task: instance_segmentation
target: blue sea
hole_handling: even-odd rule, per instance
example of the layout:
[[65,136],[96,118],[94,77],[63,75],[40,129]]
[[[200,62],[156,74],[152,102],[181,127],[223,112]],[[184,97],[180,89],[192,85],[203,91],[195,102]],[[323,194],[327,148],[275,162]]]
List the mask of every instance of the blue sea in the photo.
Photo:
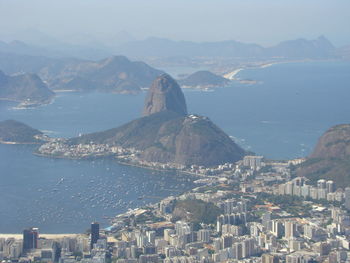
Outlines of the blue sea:
[[[20,145],[0,145],[0,233],[20,233],[25,227],[32,226],[39,227],[41,232],[50,233],[72,233],[85,231],[93,220],[100,221],[103,226],[108,226],[108,218],[132,208],[160,200],[160,198],[173,194],[178,194],[193,187],[193,178],[181,175],[154,171],[120,165],[111,160],[85,161],[61,160],[38,157],[31,154],[36,146]],[[256,80],[257,84],[248,85],[235,82],[230,87],[220,88],[210,92],[184,90],[189,112],[207,116],[228,134],[234,137],[237,143],[246,149],[273,159],[288,159],[307,156],[312,150],[320,135],[333,125],[343,123],[350,123],[350,62],[326,62],[289,63],[274,65],[270,67],[244,70],[239,73],[238,78]],[[123,124],[141,115],[145,93],[136,95],[126,95],[95,93],[59,93],[52,104],[32,109],[19,110],[13,108],[14,103],[0,101],[0,120],[11,119],[22,121],[55,137],[70,137],[85,133],[103,130]]]

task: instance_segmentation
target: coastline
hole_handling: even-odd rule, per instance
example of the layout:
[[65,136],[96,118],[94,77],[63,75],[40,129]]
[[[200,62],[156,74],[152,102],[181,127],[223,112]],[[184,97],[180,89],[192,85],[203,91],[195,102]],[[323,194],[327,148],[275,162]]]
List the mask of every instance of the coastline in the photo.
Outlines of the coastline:
[[223,77],[228,78],[226,79],[240,81],[242,80],[236,76],[241,72],[241,71],[249,69],[262,69],[270,67],[275,65],[293,63],[313,62],[317,62],[319,60],[304,59],[300,59],[302,60],[297,60],[277,61],[265,62],[261,63],[257,62],[256,64],[242,66],[238,68],[234,69],[234,70],[224,74]]
[[174,172],[187,175],[199,177],[208,177],[208,175],[195,173],[178,169],[170,169],[148,166],[140,164],[122,161],[116,158],[113,158],[113,156],[100,156],[82,157],[78,158],[80,157],[73,158],[75,157],[56,156],[44,154],[34,151],[32,154],[39,157],[50,158],[57,159],[78,160],[87,160],[104,159],[108,158],[117,163],[122,165],[136,167],[138,168],[150,170],[162,172]]
[[12,107],[11,108],[15,110],[21,110],[37,108],[37,107],[44,106],[51,104],[55,101],[55,96],[53,96],[47,100],[39,102],[28,103],[27,101],[18,100],[14,99],[4,98],[0,98],[0,101],[5,101],[10,102],[18,104]]
[[38,145],[42,143],[39,142],[18,142],[8,141],[4,141],[0,139],[0,144],[9,145]]
[[144,169],[157,171],[162,172],[174,172],[178,173],[183,174],[200,177],[208,177],[208,175],[193,173],[176,169],[172,170],[170,169],[154,168],[156,167],[145,166],[137,164],[134,164],[117,160],[116,161],[117,163],[123,165],[136,167]]

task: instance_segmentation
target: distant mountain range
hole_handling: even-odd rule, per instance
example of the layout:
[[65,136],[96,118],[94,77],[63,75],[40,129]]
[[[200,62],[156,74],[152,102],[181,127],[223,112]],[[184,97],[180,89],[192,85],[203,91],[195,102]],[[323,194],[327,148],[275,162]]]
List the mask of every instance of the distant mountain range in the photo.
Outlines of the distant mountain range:
[[59,59],[36,56],[0,53],[0,67],[8,74],[15,74],[27,72],[34,72],[46,83],[51,90],[93,91],[97,91],[121,93],[137,93],[141,91],[141,88],[150,87],[152,80],[164,72],[151,67],[144,62],[136,61],[131,61],[123,56],[114,56],[98,61],[93,61],[77,59]]
[[122,54],[129,56],[148,57],[221,57],[252,58],[258,59],[269,58],[304,59],[315,59],[332,58],[336,56],[335,52],[335,48],[327,38],[321,36],[314,40],[299,39],[295,40],[285,41],[275,46],[265,48],[256,44],[249,44],[236,41],[208,42],[199,43],[186,41],[175,41],[159,38],[151,38],[141,41],[136,41],[125,43],[115,49]]
[[329,40],[323,36],[313,40],[300,39],[284,41],[274,46],[268,47],[264,47],[258,44],[244,43],[232,40],[215,42],[205,42],[175,41],[163,38],[151,37],[144,40],[135,40],[124,33],[110,41],[109,45],[104,46],[96,43],[88,43],[81,45],[66,44],[58,41],[55,45],[52,40],[45,46],[40,46],[28,44],[21,41],[13,41],[9,43],[0,42],[0,53],[7,53],[36,56],[43,56],[57,58],[72,57],[91,60],[97,60],[117,54],[127,56],[134,59],[157,57],[224,57],[241,59],[245,59],[249,58],[254,59],[280,58],[289,59],[319,59],[332,58],[341,56],[342,49],[335,48]]
[[93,60],[97,60],[110,56],[114,53],[101,47],[91,47],[87,45],[79,45],[67,44],[59,41],[55,42],[45,45],[37,45],[29,44],[25,42],[17,40],[9,42],[0,41],[0,53],[23,55],[38,56],[42,56],[50,58],[75,58]]
[[[8,78],[7,84],[2,83],[3,88],[0,92],[0,97],[23,102],[25,100],[41,103],[46,102],[52,94],[45,92],[45,83],[50,90],[93,91],[97,91],[134,94],[140,92],[142,88],[149,88],[153,79],[165,72],[156,69],[143,62],[130,60],[124,56],[112,56],[98,60],[80,59],[84,57],[97,57],[112,53],[112,50],[95,53],[95,50],[70,45],[62,47],[65,51],[58,52],[54,43],[46,47],[30,45],[20,41],[14,41],[9,43],[0,42],[0,70],[9,75],[16,74],[15,78]],[[123,41],[114,47],[114,51],[134,57],[195,57],[199,58],[203,57],[223,59],[231,58],[235,61],[241,59],[256,61],[267,59],[312,59],[349,58],[349,48],[337,49],[323,36],[315,40],[309,40],[301,39],[283,42],[273,47],[265,48],[255,44],[247,44],[235,41],[230,41],[199,43],[184,41],[175,41],[157,38],[151,38],[141,41],[136,41],[122,35]],[[180,81],[182,86],[199,86],[206,87],[223,86],[227,81],[223,78],[206,71],[200,71]],[[89,56],[79,56],[85,51],[90,54]],[[70,55],[75,55],[80,58],[69,58]],[[43,83],[40,82],[36,75],[40,77]],[[78,52],[69,52],[75,50],[81,50]],[[33,74],[24,76],[27,72]],[[90,55],[93,53],[101,55]]]

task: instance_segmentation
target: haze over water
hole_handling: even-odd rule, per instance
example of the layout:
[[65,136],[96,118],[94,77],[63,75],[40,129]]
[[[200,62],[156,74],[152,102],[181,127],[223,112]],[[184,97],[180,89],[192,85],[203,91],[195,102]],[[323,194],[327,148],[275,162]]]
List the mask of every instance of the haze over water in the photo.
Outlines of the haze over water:
[[[227,133],[235,137],[237,142],[247,149],[272,159],[285,159],[305,156],[310,153],[319,136],[332,125],[350,122],[349,111],[350,63],[340,62],[315,62],[311,63],[293,63],[277,65],[262,69],[245,70],[239,74],[239,78],[257,80],[261,84],[247,85],[236,83],[230,87],[218,89],[212,92],[185,91],[185,95],[190,112],[208,116]],[[172,174],[156,172],[137,168],[119,165],[110,160],[86,161],[58,160],[32,156],[33,146],[13,145],[0,145],[0,190],[2,194],[0,217],[0,233],[21,232],[26,226],[38,226],[42,232],[52,233],[73,232],[83,232],[92,220],[98,220],[106,223],[104,216],[110,217],[126,210],[126,206],[135,207],[145,202],[155,201],[170,194],[176,194],[191,188],[193,184],[184,177],[176,177]],[[47,132],[50,136],[65,137],[76,136],[80,133],[97,131],[118,126],[140,116],[145,93],[136,96],[95,93],[83,94],[75,93],[60,94],[51,105],[25,110],[13,110],[10,103],[0,102],[0,120],[15,119]],[[143,195],[148,196],[144,201],[137,198]]]

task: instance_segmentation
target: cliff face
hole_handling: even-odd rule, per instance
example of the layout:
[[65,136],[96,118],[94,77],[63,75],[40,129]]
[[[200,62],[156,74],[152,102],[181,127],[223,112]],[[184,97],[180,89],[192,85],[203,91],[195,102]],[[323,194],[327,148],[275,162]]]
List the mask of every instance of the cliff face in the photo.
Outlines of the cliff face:
[[331,128],[322,135],[317,144],[312,154],[308,157],[306,162],[301,165],[297,170],[297,174],[301,176],[306,176],[313,180],[322,179],[327,179],[334,180],[338,186],[346,186],[350,185],[350,124],[344,124],[342,125],[338,125]]
[[175,112],[181,115],[187,115],[187,108],[184,96],[178,83],[167,74],[163,74],[154,80],[146,98],[143,113],[144,117],[158,112],[169,110]]
[[41,80],[37,75],[33,74],[25,74],[12,76],[8,76],[4,74],[0,70],[0,98],[10,100],[34,104],[38,104],[45,103],[49,102],[54,95]]

